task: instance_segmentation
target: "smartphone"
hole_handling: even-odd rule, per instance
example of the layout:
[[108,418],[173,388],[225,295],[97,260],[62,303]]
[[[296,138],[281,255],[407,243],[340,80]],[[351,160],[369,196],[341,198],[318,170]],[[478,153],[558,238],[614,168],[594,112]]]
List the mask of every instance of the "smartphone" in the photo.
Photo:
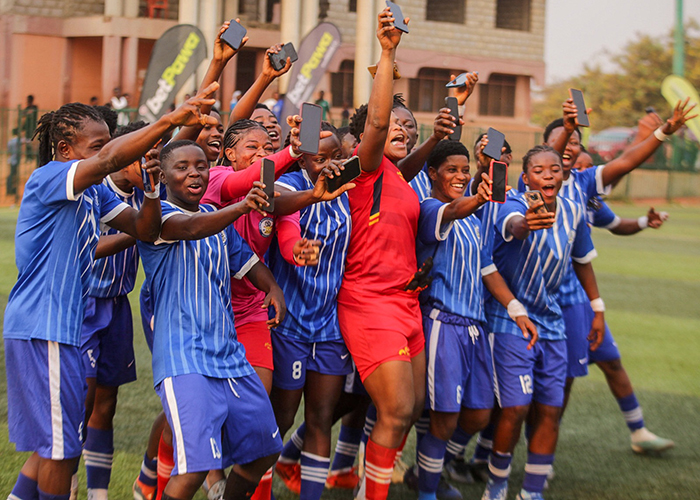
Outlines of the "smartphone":
[[155,185],[153,181],[152,177],[143,166],[146,165],[147,161],[145,157],[142,157],[141,162],[141,171],[143,184],[144,188],[144,192],[151,193],[154,191],[154,187]]
[[648,114],[656,113],[656,111],[654,107],[650,106],[645,108],[645,112]]
[[507,172],[507,164],[493,159],[490,164],[489,175],[492,181],[492,185],[491,187],[492,193],[490,201],[500,203],[504,203],[506,200]]
[[[393,68],[393,80],[397,80],[401,78],[401,75],[398,69],[398,67],[396,63],[394,63]],[[371,75],[373,79],[375,78],[377,70],[377,65],[372,65],[367,68]]]
[[400,7],[396,4],[390,0],[386,0],[387,7],[389,7],[394,18],[394,27],[399,30],[405,33],[409,33],[408,27],[405,22],[403,14]]
[[283,46],[281,50],[277,53],[270,53],[269,58],[272,66],[275,71],[280,71],[285,67],[287,62],[288,57],[292,63],[298,60],[298,55],[292,43],[290,42]]
[[327,189],[331,194],[344,185],[358,177],[361,173],[361,166],[358,156],[353,156],[342,163],[344,168],[339,176],[335,176],[332,178],[326,178],[326,185]]
[[500,160],[502,153],[502,149],[504,145],[505,139],[504,134],[499,131],[495,129],[490,127],[487,132],[488,144],[485,146],[483,151],[484,155],[488,156],[495,160]]
[[[524,192],[525,199],[529,208],[540,202],[544,202],[543,198],[540,192],[535,190],[533,190]],[[544,213],[548,212],[548,211],[545,205],[540,206],[534,213]]]
[[445,97],[445,105],[450,109],[450,113],[455,119],[455,123],[456,125],[451,135],[448,136],[449,139],[455,141],[459,141],[461,137],[461,132],[462,128],[460,124],[460,117],[459,115],[457,97]]
[[234,20],[231,20],[229,28],[221,35],[221,40],[226,43],[235,50],[237,50],[240,48],[243,38],[246,36],[247,32],[246,28]]
[[466,86],[468,72],[467,74],[466,72],[459,75],[453,80],[449,82],[444,86],[447,88],[452,88]]
[[586,127],[590,126],[589,118],[587,112],[582,91],[575,89],[569,89],[570,95],[573,101],[577,108],[577,121],[579,126]]
[[263,158],[262,162],[260,180],[265,186],[264,191],[267,196],[268,207],[263,209],[268,213],[274,211],[274,194],[275,172],[275,163],[267,158]]
[[299,150],[305,153],[314,154],[318,153],[320,139],[322,112],[322,108],[318,105],[306,102],[302,104],[301,113],[302,121],[300,125],[300,133],[299,138],[302,143]]

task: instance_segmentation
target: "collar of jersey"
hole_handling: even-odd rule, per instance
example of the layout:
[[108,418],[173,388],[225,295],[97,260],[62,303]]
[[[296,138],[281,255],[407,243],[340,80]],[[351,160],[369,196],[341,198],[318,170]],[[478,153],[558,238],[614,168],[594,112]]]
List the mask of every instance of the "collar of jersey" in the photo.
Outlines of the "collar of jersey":
[[114,182],[109,175],[105,178],[111,189],[121,196],[124,197],[128,198],[134,195],[134,190],[132,187],[132,192],[130,193],[125,192],[120,189]]
[[194,212],[192,211],[187,210],[173,203],[166,200],[165,202],[174,208],[180,211],[184,214],[189,216],[194,215],[201,212],[201,211]]

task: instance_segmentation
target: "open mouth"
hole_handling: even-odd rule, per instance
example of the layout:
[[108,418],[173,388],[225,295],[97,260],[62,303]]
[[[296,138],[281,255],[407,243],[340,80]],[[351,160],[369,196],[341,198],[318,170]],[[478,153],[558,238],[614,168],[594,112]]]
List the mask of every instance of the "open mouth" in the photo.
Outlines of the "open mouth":
[[457,191],[462,192],[465,190],[466,186],[466,184],[462,183],[451,183],[450,186],[453,189]]
[[271,140],[274,140],[272,141],[279,139],[279,134],[277,130],[272,128],[268,128],[268,134]]
[[213,140],[209,142],[208,141],[207,145],[209,149],[215,152],[219,153],[221,149],[221,141],[219,140]]
[[405,148],[406,146],[407,141],[407,137],[400,133],[395,136],[395,137],[391,139],[390,144],[395,147],[400,147]]
[[541,186],[540,190],[545,197],[550,198],[554,197],[556,192],[556,185],[554,184],[547,184],[542,186]]
[[194,195],[198,195],[202,193],[202,185],[199,183],[193,183],[189,185],[188,184],[187,189],[190,193]]
[[565,153],[562,155],[562,159],[564,160],[568,160],[567,161],[571,159],[571,155],[567,153]]

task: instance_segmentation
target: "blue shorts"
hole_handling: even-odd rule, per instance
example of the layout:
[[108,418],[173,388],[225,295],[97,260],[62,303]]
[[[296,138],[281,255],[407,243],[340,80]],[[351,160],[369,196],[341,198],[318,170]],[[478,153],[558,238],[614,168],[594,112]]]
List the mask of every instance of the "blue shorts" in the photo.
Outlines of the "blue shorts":
[[4,339],[7,383],[9,440],[15,443],[17,451],[37,452],[43,459],[60,460],[78,457],[82,451],[82,435],[87,387],[80,349],[75,346],[34,339],[30,340]]
[[190,374],[166,378],[156,386],[156,391],[161,400],[168,422],[172,430],[175,466],[172,475],[226,468],[235,463],[244,464],[280,452],[282,448],[282,441],[269,398],[258,376],[252,375],[234,379],[218,379],[196,374]]
[[568,378],[582,377],[588,375],[588,363],[602,361],[608,361],[620,358],[619,351],[606,322],[605,329],[605,335],[603,341],[596,351],[591,351],[588,337],[594,315],[589,303],[581,303],[568,306],[562,306],[562,312],[566,327],[568,364],[567,373]]
[[139,297],[140,311],[142,325],[144,334],[149,350],[153,353],[153,342],[154,338],[153,323],[154,319],[153,306],[149,289],[145,286],[142,286]]
[[137,380],[133,344],[133,329],[131,309],[127,295],[123,295],[113,298],[103,298],[87,297],[81,337],[81,349],[87,378],[95,378],[98,385],[115,387]]
[[352,372],[346,375],[345,386],[344,384],[343,392],[350,394],[360,395],[365,396],[369,396],[363,384],[360,376],[353,361],[352,366]]
[[504,408],[528,405],[533,399],[538,403],[558,407],[563,405],[567,365],[566,341],[539,339],[531,350],[527,350],[528,340],[522,337],[506,333],[493,334],[493,360],[495,371],[496,396],[500,407]]
[[290,338],[271,329],[271,335],[274,366],[273,379],[273,385],[284,390],[296,390],[304,387],[307,370],[326,375],[346,376],[353,371],[350,354],[343,340],[339,340],[310,343]]
[[603,340],[600,346],[594,351],[589,351],[588,355],[589,363],[606,362],[620,359],[621,356],[617,344],[612,336],[606,321],[605,326],[605,332]]
[[423,308],[423,324],[426,340],[427,381],[426,386],[426,408],[439,412],[458,413],[462,407],[473,409],[488,409],[494,406],[493,368],[490,342],[481,323],[470,319],[435,309]]

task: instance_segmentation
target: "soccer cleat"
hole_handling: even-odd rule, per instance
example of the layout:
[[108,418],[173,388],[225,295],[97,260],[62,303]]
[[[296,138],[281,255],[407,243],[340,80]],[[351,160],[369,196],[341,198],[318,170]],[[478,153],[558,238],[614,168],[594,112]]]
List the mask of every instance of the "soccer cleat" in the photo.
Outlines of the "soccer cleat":
[[410,467],[409,465],[405,463],[402,459],[398,459],[395,463],[392,473],[391,483],[394,484],[402,483],[406,472]]
[[506,481],[499,482],[497,483],[490,479],[489,480],[485,490],[480,500],[506,500],[507,496],[508,488],[508,482]]
[[450,480],[463,484],[473,484],[475,480],[471,473],[469,464],[462,460],[454,460],[449,463],[444,465],[444,472]]
[[132,486],[133,496],[134,500],[152,500],[155,498],[156,488],[155,486],[147,486],[137,479]]
[[472,477],[474,480],[479,482],[488,483],[489,479],[488,462],[486,461],[476,461],[472,458],[467,464]]
[[[441,475],[436,494],[437,500],[462,500],[462,496],[459,490],[447,482],[444,476]],[[404,476],[404,484],[410,489],[417,492],[419,491],[417,469],[415,465],[407,470]]]
[[212,485],[207,492],[207,496],[208,500],[222,500],[224,496],[224,492],[226,487],[226,479],[221,479]]
[[288,463],[276,462],[275,470],[280,478],[288,489],[294,493],[300,494],[301,484],[301,468],[299,463]]
[[516,500],[544,500],[543,494],[534,492],[529,492],[523,489],[522,489],[518,495],[516,496]]
[[658,454],[675,446],[675,443],[671,440],[659,437],[644,427],[631,433],[631,446],[634,452],[640,454]]
[[357,473],[357,467],[353,467],[349,470],[329,473],[326,482],[326,488],[333,489],[333,488],[342,489],[354,489],[357,485],[359,481],[359,477]]

